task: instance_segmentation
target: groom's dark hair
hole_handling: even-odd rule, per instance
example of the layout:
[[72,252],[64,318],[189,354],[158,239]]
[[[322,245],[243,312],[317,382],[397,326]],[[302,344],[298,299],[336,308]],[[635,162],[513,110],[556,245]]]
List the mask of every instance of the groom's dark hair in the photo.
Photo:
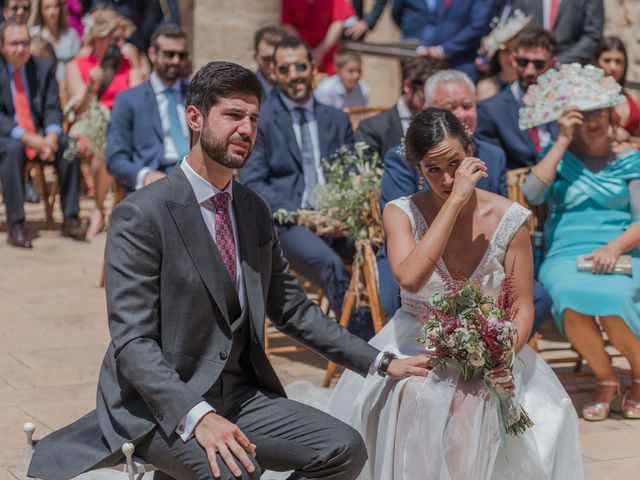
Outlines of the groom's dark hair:
[[221,98],[228,98],[237,93],[255,95],[260,103],[262,96],[262,87],[256,75],[250,70],[232,62],[216,61],[207,64],[196,73],[189,85],[186,97],[186,106],[194,105],[206,118],[209,113],[211,107],[219,102]]
[[471,155],[474,149],[472,141],[464,126],[456,116],[449,110],[438,108],[427,108],[418,114],[411,122],[404,139],[405,153],[407,159],[412,165],[417,166],[423,157],[433,148],[443,141],[445,138],[450,137],[458,139],[467,155]]

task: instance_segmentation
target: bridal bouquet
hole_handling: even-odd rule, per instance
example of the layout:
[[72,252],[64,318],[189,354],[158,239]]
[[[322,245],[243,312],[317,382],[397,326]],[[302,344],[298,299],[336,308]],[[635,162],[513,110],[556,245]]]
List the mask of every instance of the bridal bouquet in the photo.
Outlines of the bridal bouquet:
[[[454,279],[440,269],[438,270],[446,285],[445,293],[433,295],[429,304],[413,305],[418,313],[418,319],[424,322],[421,337],[417,340],[425,345],[434,365],[445,367],[452,365],[459,367],[465,380],[469,380],[480,371],[485,377],[491,369],[505,362],[512,366],[515,359],[515,342],[517,331],[512,321],[515,315],[513,285],[511,274],[504,280],[498,300],[485,294],[479,285],[469,280]],[[506,433],[517,437],[533,424],[527,413],[515,400],[513,395],[495,389],[487,382],[490,389],[497,395],[499,402],[499,414]]]

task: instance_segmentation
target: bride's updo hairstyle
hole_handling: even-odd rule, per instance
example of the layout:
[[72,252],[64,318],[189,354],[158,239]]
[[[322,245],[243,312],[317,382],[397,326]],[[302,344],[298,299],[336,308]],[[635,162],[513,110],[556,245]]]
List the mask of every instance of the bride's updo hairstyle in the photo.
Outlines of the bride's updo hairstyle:
[[419,163],[430,150],[442,142],[445,138],[450,137],[459,140],[464,150],[468,155],[472,155],[473,149],[473,143],[464,126],[451,111],[444,109],[431,107],[424,110],[415,117],[411,122],[404,139],[406,159],[414,166],[417,167]]

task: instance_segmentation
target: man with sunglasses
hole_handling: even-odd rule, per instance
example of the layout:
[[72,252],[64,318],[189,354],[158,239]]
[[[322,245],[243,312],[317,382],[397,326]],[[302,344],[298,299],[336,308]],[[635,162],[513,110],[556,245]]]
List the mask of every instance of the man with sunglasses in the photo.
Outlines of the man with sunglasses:
[[131,192],[165,176],[168,171],[180,162],[187,153],[190,147],[188,126],[186,122],[184,101],[188,84],[181,79],[185,77],[190,66],[190,55],[187,45],[187,36],[177,25],[165,24],[154,32],[148,52],[153,68],[149,80],[134,88],[122,92],[116,98],[107,134],[106,154],[108,171],[124,185],[126,191]]
[[495,144],[503,149],[507,158],[507,168],[511,169],[531,166],[536,164],[540,152],[557,136],[558,130],[556,123],[552,122],[529,130],[520,130],[518,122],[522,99],[529,87],[537,82],[538,77],[556,65],[556,42],[552,33],[541,28],[532,28],[525,31],[518,36],[512,55],[512,63],[516,71],[518,79],[498,94],[478,104],[478,125],[475,137]]
[[[300,37],[284,37],[274,51],[274,69],[279,91],[262,107],[255,148],[240,176],[243,183],[266,199],[274,212],[280,209],[295,211],[302,209],[313,210],[316,206],[314,195],[315,186],[324,182],[321,161],[329,159],[340,146],[353,144],[354,139],[348,116],[344,112],[318,102],[312,95],[312,84],[315,71],[310,48]],[[353,256],[353,242],[346,239],[339,228],[319,218],[311,228],[298,225],[279,225],[278,231],[284,254],[294,270],[323,288],[336,315],[340,314],[343,298],[351,278],[341,258]],[[350,331],[367,340],[374,334],[370,320],[364,312],[358,311],[352,318],[349,325]]]

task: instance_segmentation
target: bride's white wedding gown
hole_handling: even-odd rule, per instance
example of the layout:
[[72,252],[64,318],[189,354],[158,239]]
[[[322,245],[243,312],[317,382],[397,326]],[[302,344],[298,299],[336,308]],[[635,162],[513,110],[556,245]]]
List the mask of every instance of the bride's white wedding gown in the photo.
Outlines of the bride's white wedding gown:
[[[505,436],[506,444],[501,447],[496,403],[481,380],[463,382],[456,368],[434,369],[427,378],[415,377],[397,381],[375,375],[364,378],[350,371],[345,372],[339,381],[329,403],[328,412],[351,425],[361,433],[367,446],[369,460],[359,479],[364,480],[482,480],[490,479],[539,480],[576,480],[584,478],[578,430],[578,419],[570,399],[550,367],[526,345],[518,356],[513,371],[516,383],[516,398],[528,412],[535,425],[519,437]],[[417,320],[404,300],[409,299],[411,304],[428,301],[434,293],[444,291],[441,276],[435,272],[421,291],[414,295],[402,290],[403,306],[370,343],[382,351],[391,351],[402,357],[424,353],[424,346],[416,341],[421,332],[422,323]],[[504,261],[506,250],[512,238],[531,212],[514,203],[504,215],[482,260],[471,277],[489,294],[497,296],[505,276]],[[426,222],[411,199],[407,197],[390,202],[408,214],[417,243],[427,230]],[[440,261],[440,268],[446,271],[445,265]]]

